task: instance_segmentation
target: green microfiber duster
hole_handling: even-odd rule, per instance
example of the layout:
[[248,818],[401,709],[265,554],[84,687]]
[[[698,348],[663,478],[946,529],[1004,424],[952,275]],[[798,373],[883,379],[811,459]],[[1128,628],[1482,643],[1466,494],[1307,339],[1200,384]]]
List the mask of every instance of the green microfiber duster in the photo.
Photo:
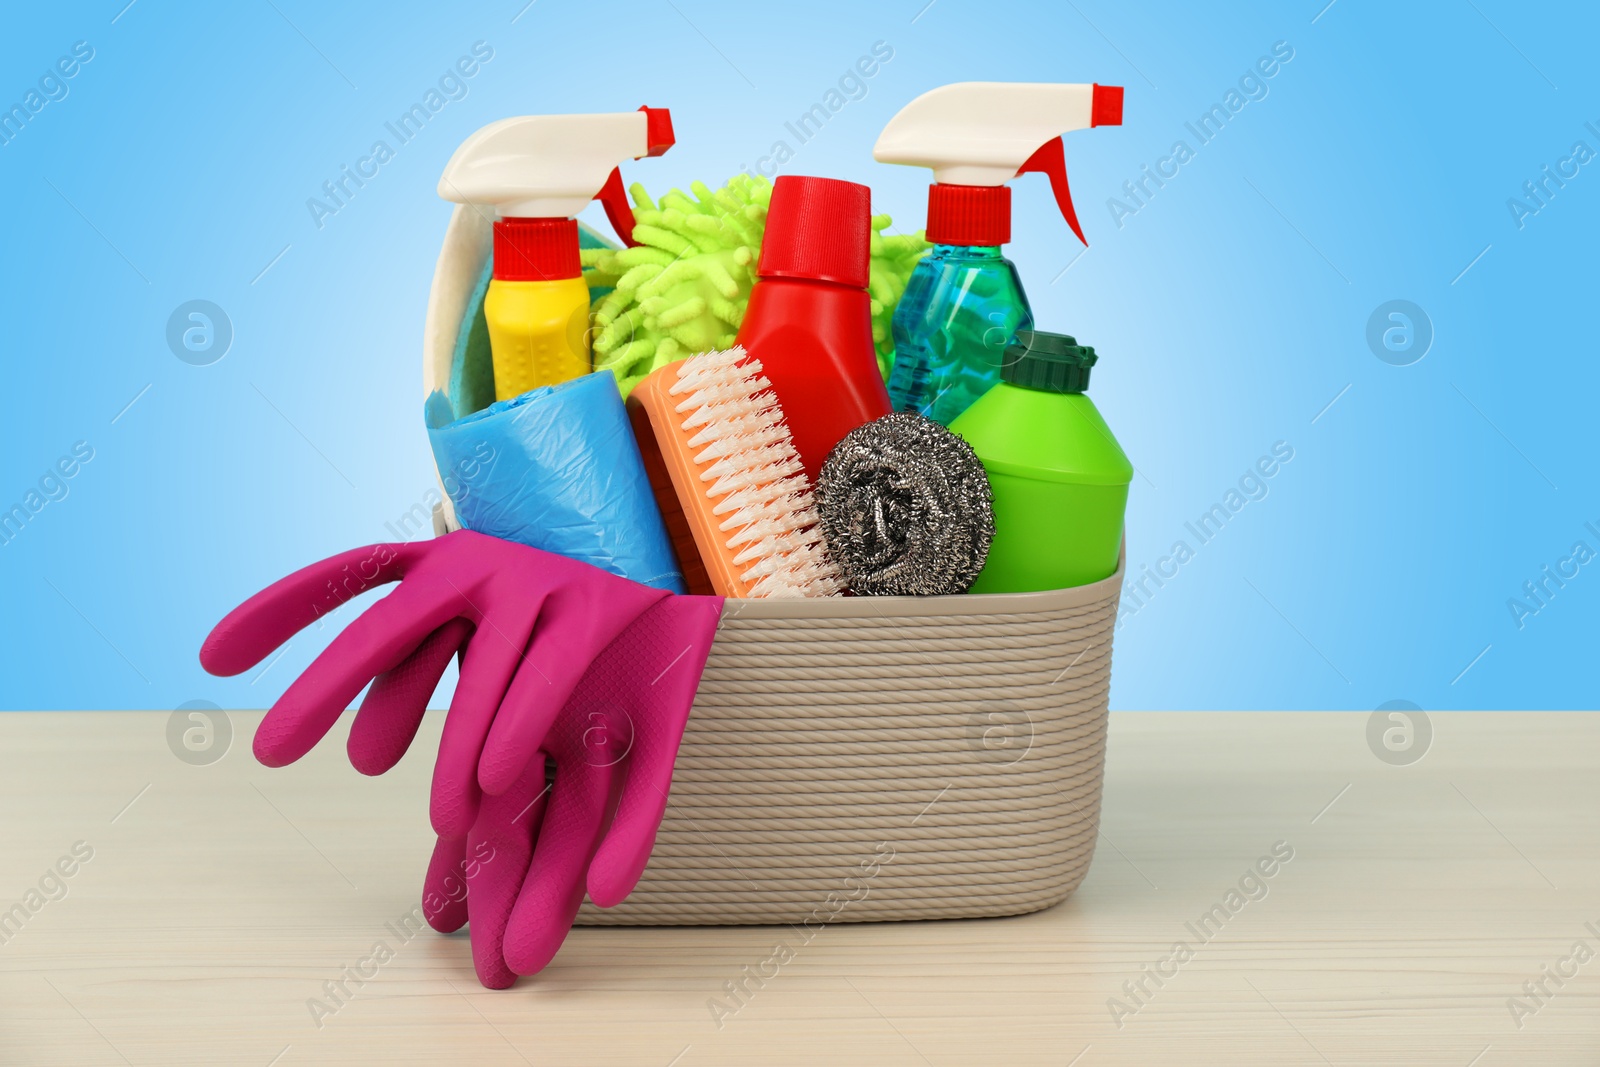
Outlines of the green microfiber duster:
[[[659,367],[697,353],[730,347],[741,324],[754,279],[772,186],[767,180],[741,174],[714,192],[698,181],[690,185],[692,197],[675,188],[656,203],[637,182],[630,189],[635,206],[637,248],[583,250],[584,277],[592,289],[612,289],[594,301],[591,310],[594,368],[613,370],[625,397],[637,382]],[[894,348],[889,322],[915,262],[930,247],[921,234],[883,236],[891,221],[887,214],[872,217],[870,292],[874,339],[882,372],[887,376]]]

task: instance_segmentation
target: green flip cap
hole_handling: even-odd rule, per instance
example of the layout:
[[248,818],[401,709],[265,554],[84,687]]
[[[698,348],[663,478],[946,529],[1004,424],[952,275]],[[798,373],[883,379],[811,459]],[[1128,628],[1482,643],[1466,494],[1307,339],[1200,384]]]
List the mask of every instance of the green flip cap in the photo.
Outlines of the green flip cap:
[[1013,343],[1007,347],[1001,369],[1001,380],[1021,388],[1063,394],[1081,394],[1087,389],[1092,368],[1098,357],[1092,347],[1078,345],[1073,336],[1033,330],[1019,330]]

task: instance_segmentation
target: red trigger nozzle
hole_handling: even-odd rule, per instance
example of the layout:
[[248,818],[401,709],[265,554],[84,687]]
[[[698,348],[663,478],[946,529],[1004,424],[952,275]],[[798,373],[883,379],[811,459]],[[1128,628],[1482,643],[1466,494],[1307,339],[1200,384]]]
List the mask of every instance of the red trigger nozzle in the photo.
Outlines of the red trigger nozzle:
[[[610,223],[625,246],[636,247],[639,243],[633,239],[635,220],[632,209],[627,200],[619,168],[614,167],[608,176],[604,185],[593,199],[601,203]],[[654,157],[662,155],[676,143],[669,109],[641,106],[638,110],[645,114],[647,123],[645,156]]]
[[1080,226],[1070,194],[1065,165],[1064,146],[1061,137],[1049,141],[1033,153],[1018,170],[1016,174],[1035,172],[1047,175],[1060,211],[1074,233],[1086,247],[1087,241]]
[[675,137],[669,108],[642,106],[638,110],[644,112],[647,118],[647,133],[648,157],[656,157],[662,155],[675,144]]
[[624,190],[619,168],[613,167],[604,185],[594,199],[601,203],[608,219],[619,238],[626,247],[636,247],[638,243],[633,238],[635,219]]
[[1101,85],[1096,83],[1093,88],[1091,107],[1091,127],[1114,125],[1121,125],[1123,116],[1124,88],[1120,86]]

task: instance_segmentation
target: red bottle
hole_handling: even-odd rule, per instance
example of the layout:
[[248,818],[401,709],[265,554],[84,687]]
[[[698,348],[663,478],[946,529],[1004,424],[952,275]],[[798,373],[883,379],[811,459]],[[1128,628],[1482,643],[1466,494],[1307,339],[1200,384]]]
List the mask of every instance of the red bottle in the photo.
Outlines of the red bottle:
[[759,360],[781,405],[797,451],[813,484],[832,447],[849,431],[893,410],[878,366],[872,336],[868,292],[870,252],[870,190],[866,186],[841,180],[785,175],[774,182],[754,288],[736,341]]

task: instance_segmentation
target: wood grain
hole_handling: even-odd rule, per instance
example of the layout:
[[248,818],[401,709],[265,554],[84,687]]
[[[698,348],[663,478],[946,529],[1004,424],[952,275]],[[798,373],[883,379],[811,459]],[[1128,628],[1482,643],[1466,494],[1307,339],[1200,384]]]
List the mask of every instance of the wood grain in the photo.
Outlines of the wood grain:
[[[477,987],[464,935],[397,937],[389,925],[414,909],[431,840],[425,819],[428,775],[442,715],[430,714],[414,752],[388,777],[364,780],[344,763],[342,734],[294,768],[264,770],[247,751],[259,713],[232,713],[232,750],[212,766],[185,765],[166,746],[167,713],[56,713],[0,715],[0,910],[23,903],[77,842],[94,853],[0,944],[0,1063],[84,1065],[519,1064],[715,1065],[782,1064],[1207,1064],[1600,1065],[1600,957],[1537,1003],[1522,990],[1583,943],[1600,953],[1600,714],[1434,714],[1432,750],[1414,766],[1388,766],[1368,750],[1365,714],[1113,714],[1103,832],[1087,882],[1062,907],[1015,919],[825,927],[807,942],[791,928],[579,928],[546,973],[501,993]],[[319,1026],[307,1004],[385,941],[394,957]],[[708,1003],[734,1007],[723,986],[771,958],[782,941],[794,956],[718,1023]],[[1226,896],[1279,841],[1294,857],[1245,887],[1232,914]],[[1186,926],[1220,903],[1225,917],[1204,943]],[[1158,963],[1169,975],[1135,999],[1122,988]],[[1168,963],[1179,940],[1193,953],[1180,967]],[[1514,1020],[1511,997],[1538,1011]],[[1113,1021],[1112,998],[1131,1010]]]

